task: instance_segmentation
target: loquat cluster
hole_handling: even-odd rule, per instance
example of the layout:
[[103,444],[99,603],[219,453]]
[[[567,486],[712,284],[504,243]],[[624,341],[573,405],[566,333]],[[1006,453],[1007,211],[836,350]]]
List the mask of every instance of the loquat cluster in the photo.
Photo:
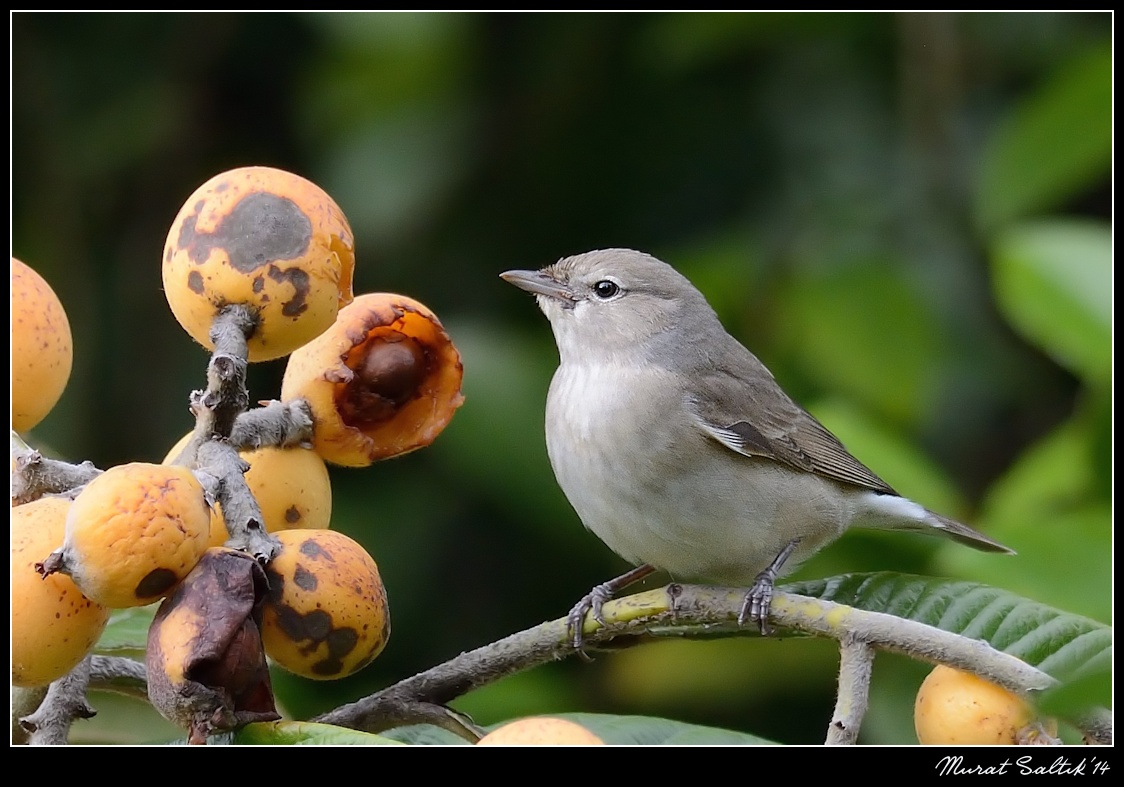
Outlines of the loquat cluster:
[[[461,403],[462,360],[435,314],[407,296],[381,293],[353,296],[354,239],[344,212],[322,189],[298,175],[267,167],[243,167],[213,176],[189,197],[171,224],[162,260],[163,288],[174,317],[194,340],[213,352],[207,390],[191,395],[196,427],[170,450],[162,464],[129,463],[98,472],[74,489],[44,486],[30,503],[12,496],[13,685],[39,687],[65,676],[94,649],[111,610],[162,602],[149,631],[147,661],[150,702],[168,718],[184,727],[193,743],[253,720],[277,719],[266,660],[315,680],[344,677],[370,663],[384,648],[391,629],[387,596],[376,563],[362,544],[330,529],[332,498],[327,462],[356,468],[427,446],[441,433]],[[32,269],[13,257],[13,429],[24,433],[44,418],[61,396],[71,368],[72,340],[65,312],[53,291]],[[279,401],[248,409],[244,364],[290,356]]]

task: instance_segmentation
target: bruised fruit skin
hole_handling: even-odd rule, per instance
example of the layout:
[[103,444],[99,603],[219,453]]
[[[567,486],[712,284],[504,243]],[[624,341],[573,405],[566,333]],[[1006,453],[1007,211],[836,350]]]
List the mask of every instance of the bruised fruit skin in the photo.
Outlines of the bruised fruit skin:
[[279,720],[280,716],[276,711],[267,664],[260,635],[261,606],[267,588],[264,572],[253,557],[235,550],[216,548],[208,550],[176,590],[161,604],[149,630],[146,657],[149,699],[164,717],[188,730],[190,743],[203,743],[212,732],[231,730],[250,722]]
[[35,562],[63,542],[67,514],[72,504],[68,499],[47,497],[12,509],[10,525],[11,543],[11,629],[12,685],[24,687],[45,685],[65,675],[79,663],[95,645],[106,625],[109,609],[86,598],[69,577],[57,574],[43,579],[35,570]]
[[[1026,700],[999,686],[970,673],[939,665],[927,677],[919,690],[915,704],[915,726],[918,739],[922,745],[992,745],[1025,743],[1035,736],[1038,728],[1031,727],[1037,720],[1034,709]],[[1057,734],[1056,721],[1047,720],[1042,729],[1051,737]]]
[[39,274],[17,258],[11,257],[11,270],[12,428],[21,433],[34,427],[50,412],[61,396],[70,376],[73,358],[72,336],[67,316],[56,294]]
[[282,384],[282,400],[306,399],[314,415],[314,448],[327,462],[348,466],[363,466],[429,445],[445,427],[464,399],[460,392],[463,370],[460,356],[435,315],[421,303],[402,295],[379,293],[362,295],[341,311],[333,327],[291,355]]
[[263,361],[285,356],[331,326],[339,309],[353,300],[354,238],[346,217],[330,196],[312,182],[289,172],[266,167],[245,167],[221,173],[200,186],[185,203],[171,226],[163,256],[163,281],[166,297],[177,320],[199,344],[214,349],[209,334],[215,315],[228,304],[246,304],[256,315],[260,323],[248,341],[249,361]]
[[[299,447],[283,448],[273,446],[238,452],[239,456],[251,466],[245,474],[247,485],[260,507],[266,530],[271,533],[292,529],[329,529],[332,506],[332,492],[328,471],[323,459],[314,450]],[[209,545],[213,547],[225,544],[229,537],[220,505],[216,504],[212,512]],[[163,464],[171,464],[191,439],[193,434],[189,433],[168,452]]]
[[113,467],[90,482],[76,498],[68,514],[64,544],[41,563],[44,575],[59,571],[69,574],[86,596],[112,609],[145,605],[165,596],[196,564],[209,544],[211,511],[201,484],[187,467],[134,463]]
[[264,609],[262,635],[266,653],[283,668],[304,677],[321,680],[342,678],[363,668],[383,650],[390,633],[389,611],[385,590],[375,562],[362,546],[344,534],[326,530],[291,530],[277,533],[283,548],[266,569],[270,591]]
[[476,745],[604,745],[603,741],[589,730],[573,722],[564,719],[551,717],[531,717],[512,722],[496,728],[478,741]]

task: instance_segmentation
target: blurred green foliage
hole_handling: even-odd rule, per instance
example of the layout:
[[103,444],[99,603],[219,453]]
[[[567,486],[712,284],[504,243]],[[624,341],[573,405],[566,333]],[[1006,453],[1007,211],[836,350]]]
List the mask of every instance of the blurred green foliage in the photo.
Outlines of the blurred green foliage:
[[[300,720],[524,627],[562,615],[578,597],[625,566],[581,526],[554,483],[545,454],[541,411],[556,356],[549,328],[530,300],[495,276],[601,246],[634,246],[671,262],[701,286],[729,328],[769,365],[782,383],[900,492],[972,523],[1020,552],[1008,559],[903,535],[851,534],[801,569],[801,578],[858,570],[899,570],[982,581],[1111,623],[1111,17],[1108,13],[708,14],[16,14],[12,18],[12,252],[46,276],[68,310],[76,345],[74,374],[59,406],[29,439],[61,457],[111,463],[159,459],[190,426],[187,392],[202,385],[206,356],[175,323],[160,292],[160,255],[171,220],[194,187],[225,168],[260,163],[297,171],[322,185],[346,211],[358,240],[357,291],[400,291],[422,300],[441,316],[464,357],[466,403],[433,447],[369,469],[334,471],[335,524],[371,549],[389,589],[394,625],[385,655],[357,677],[328,685],[277,675],[281,703]],[[828,643],[748,641],[659,644],[519,675],[460,701],[483,725],[532,712],[585,711],[657,715],[795,742],[821,741],[832,707],[835,658]],[[911,707],[924,667],[880,658],[864,741],[912,743]],[[252,367],[251,397],[276,396],[284,364]]]

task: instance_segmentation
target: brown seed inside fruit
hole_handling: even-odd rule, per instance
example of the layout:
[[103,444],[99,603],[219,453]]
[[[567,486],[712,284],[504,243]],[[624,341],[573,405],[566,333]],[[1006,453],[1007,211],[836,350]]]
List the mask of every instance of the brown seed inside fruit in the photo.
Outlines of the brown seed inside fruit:
[[355,378],[344,386],[338,404],[340,414],[348,425],[361,430],[391,419],[403,405],[417,395],[428,373],[428,361],[426,351],[416,340],[397,332],[389,332],[378,336],[368,344],[355,372]]

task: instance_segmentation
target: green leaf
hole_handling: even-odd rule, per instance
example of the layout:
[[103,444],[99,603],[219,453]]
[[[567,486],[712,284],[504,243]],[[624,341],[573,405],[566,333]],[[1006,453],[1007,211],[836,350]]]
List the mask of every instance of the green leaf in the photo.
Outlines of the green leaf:
[[96,652],[109,655],[119,655],[121,651],[146,651],[148,631],[159,605],[153,604],[145,607],[137,607],[113,611],[106,628],[96,646]]
[[977,208],[980,224],[988,230],[1015,218],[1059,207],[1068,199],[1109,178],[1112,148],[1112,58],[1110,49],[1098,47],[1056,72],[1051,79],[1019,105],[997,128],[982,162]]
[[846,575],[785,586],[784,590],[924,623],[953,633],[987,642],[997,649],[1014,656],[1064,682],[1103,669],[1112,659],[1112,629],[1091,619],[1054,609],[1006,591],[977,583],[884,572]]
[[559,716],[579,724],[591,730],[607,744],[614,745],[775,745],[774,741],[741,732],[652,717],[580,713],[559,714]]
[[1109,492],[1100,490],[1097,468],[1102,461],[1109,465],[1109,458],[1099,459],[1092,443],[1095,435],[1112,433],[1105,419],[1081,412],[1025,450],[1003,476],[992,485],[974,522],[985,532],[1018,552],[1014,558],[998,557],[953,545],[940,551],[932,571],[970,579],[977,579],[1104,622],[1112,620],[1112,504]]
[[337,726],[312,722],[278,721],[253,723],[245,726],[233,734],[232,743],[236,745],[396,745],[400,742],[379,735],[375,735]]
[[996,296],[1003,313],[1018,331],[1069,369],[1091,383],[1107,384],[1111,371],[1112,284],[1111,231],[1109,226],[1098,223],[1058,219],[1022,223],[1001,234],[991,247],[991,258]]
[[796,278],[786,292],[780,311],[790,323],[784,337],[790,350],[812,380],[906,424],[915,423],[928,406],[937,360],[950,354],[929,305],[893,260],[869,259]]
[[387,738],[398,742],[413,745],[466,745],[470,743],[465,739],[444,729],[430,725],[423,724],[401,727],[385,731],[382,735]]
[[[775,745],[774,741],[735,731],[690,724],[666,719],[652,717],[583,713],[561,713],[550,715],[574,722],[590,730],[609,745]],[[448,732],[425,724],[388,731],[386,736],[402,742],[418,745],[444,745],[466,743],[462,738]],[[491,730],[516,719],[511,719],[487,729]]]
[[1043,714],[1058,717],[1072,717],[1080,715],[1089,708],[1105,702],[1104,698],[1112,696],[1112,676],[1111,665],[1104,663],[1102,668],[1088,673],[1070,682],[1044,692],[1040,700],[1035,703]]

